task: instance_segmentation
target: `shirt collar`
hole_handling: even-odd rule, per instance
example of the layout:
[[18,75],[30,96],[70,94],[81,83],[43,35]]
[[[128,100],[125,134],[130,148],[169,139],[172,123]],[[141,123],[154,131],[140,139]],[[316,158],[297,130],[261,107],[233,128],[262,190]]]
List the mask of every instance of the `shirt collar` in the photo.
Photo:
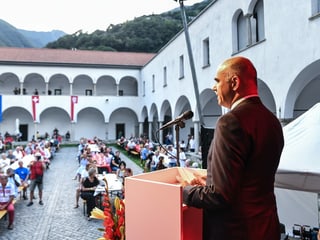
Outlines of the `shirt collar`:
[[240,103],[246,99],[254,97],[258,97],[258,94],[250,94],[252,95],[248,95],[244,97],[237,100],[237,101],[232,104],[231,109],[232,110],[233,109],[240,104]]

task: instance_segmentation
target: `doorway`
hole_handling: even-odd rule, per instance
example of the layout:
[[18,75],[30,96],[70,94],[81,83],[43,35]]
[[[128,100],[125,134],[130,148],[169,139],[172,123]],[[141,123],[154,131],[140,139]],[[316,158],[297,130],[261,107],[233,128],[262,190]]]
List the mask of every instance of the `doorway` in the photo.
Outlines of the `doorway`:
[[19,130],[22,135],[20,140],[23,141],[28,141],[28,124],[20,124],[19,126]]
[[122,136],[125,137],[126,137],[125,132],[125,124],[123,123],[119,124],[116,124],[116,139],[120,139]]

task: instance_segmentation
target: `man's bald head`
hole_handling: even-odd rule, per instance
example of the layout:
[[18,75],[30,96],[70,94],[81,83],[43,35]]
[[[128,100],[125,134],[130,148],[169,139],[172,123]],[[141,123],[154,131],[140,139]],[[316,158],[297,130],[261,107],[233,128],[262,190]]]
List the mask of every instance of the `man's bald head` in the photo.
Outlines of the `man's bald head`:
[[218,67],[217,73],[215,79],[216,83],[213,88],[217,95],[219,105],[229,108],[231,108],[232,104],[238,100],[242,98],[247,96],[258,95],[257,82],[257,74],[256,70],[254,66],[250,60],[244,57],[234,57],[226,60]]
[[257,83],[257,72],[254,66],[250,60],[244,57],[239,56],[237,57],[229,58],[220,65],[219,70],[226,71],[230,74],[235,74],[239,76],[240,78],[244,78],[249,80],[253,80]]

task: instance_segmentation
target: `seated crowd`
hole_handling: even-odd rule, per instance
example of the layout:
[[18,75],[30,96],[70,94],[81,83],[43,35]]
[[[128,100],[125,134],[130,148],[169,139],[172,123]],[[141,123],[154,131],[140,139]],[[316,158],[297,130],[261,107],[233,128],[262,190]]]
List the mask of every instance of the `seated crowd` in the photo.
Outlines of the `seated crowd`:
[[120,159],[120,151],[113,151],[112,147],[108,146],[100,140],[96,138],[89,140],[82,138],[78,147],[78,154],[77,158],[79,163],[79,166],[75,173],[73,180],[77,180],[79,184],[76,190],[76,203],[74,208],[79,208],[79,201],[80,197],[85,200],[86,208],[86,213],[89,221],[93,207],[99,206],[98,200],[101,200],[101,192],[97,193],[96,191],[99,186],[104,187],[107,192],[108,187],[106,178],[103,177],[107,174],[114,174],[115,179],[119,180],[121,185],[119,189],[118,195],[123,197],[124,191],[124,178],[133,175],[132,169],[126,167],[126,163]]
[[[20,145],[15,147],[15,149],[7,149],[1,153],[0,164],[0,192],[2,192],[0,199],[0,206],[1,216],[5,216],[5,210],[9,217],[8,229],[13,230],[14,214],[14,203],[19,200],[19,193],[21,199],[26,200],[28,199],[27,193],[27,189],[30,188],[30,201],[28,207],[33,198],[33,191],[35,187],[34,178],[36,174],[33,165],[38,160],[43,167],[43,171],[48,168],[53,157],[53,153],[50,142],[43,140],[35,141],[37,140],[32,140],[25,146]],[[39,190],[40,204],[42,205],[40,186],[38,185]]]
[[[183,167],[188,167],[199,168],[199,163],[191,160],[186,157],[186,146],[182,140],[180,145],[179,143],[179,152],[178,150],[179,158],[179,164],[177,158],[177,151],[176,147],[172,144],[161,145],[157,145],[148,139],[143,137],[137,138],[132,137],[127,140],[124,136],[117,140],[117,144],[126,150],[130,154],[138,155],[140,159],[140,163],[146,172],[164,169],[170,167],[174,167],[178,166]],[[187,149],[191,152],[191,149]]]

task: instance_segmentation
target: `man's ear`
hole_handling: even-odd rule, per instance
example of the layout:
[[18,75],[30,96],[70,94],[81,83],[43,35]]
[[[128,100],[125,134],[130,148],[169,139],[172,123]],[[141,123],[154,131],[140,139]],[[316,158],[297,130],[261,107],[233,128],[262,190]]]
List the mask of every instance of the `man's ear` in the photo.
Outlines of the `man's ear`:
[[239,77],[235,75],[235,77],[234,75],[231,79],[231,86],[233,90],[237,90],[239,87],[240,81]]

